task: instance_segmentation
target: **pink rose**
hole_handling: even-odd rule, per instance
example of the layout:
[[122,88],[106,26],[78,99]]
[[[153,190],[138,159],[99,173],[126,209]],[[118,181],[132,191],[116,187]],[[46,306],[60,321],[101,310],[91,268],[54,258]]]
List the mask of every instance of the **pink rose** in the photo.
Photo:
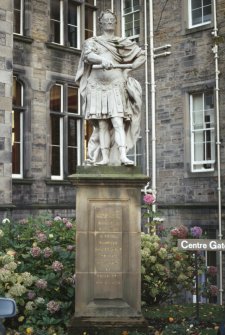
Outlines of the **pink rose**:
[[154,195],[152,194],[145,194],[143,198],[143,202],[144,200],[145,204],[150,205],[154,204],[156,200]]
[[39,232],[38,232],[36,236],[37,236],[37,239],[41,242],[45,242],[47,239],[47,237],[45,233]]
[[35,257],[35,258],[40,256],[41,254],[41,249],[38,247],[35,247],[31,248],[30,252],[33,257]]
[[42,289],[46,289],[47,287],[47,281],[43,279],[38,279],[40,280],[37,280],[35,284],[37,288]]
[[49,247],[47,247],[43,250],[43,254],[45,258],[48,258],[52,256],[53,252]]
[[47,310],[52,314],[53,314],[60,310],[60,306],[59,303],[53,300],[52,300],[48,302],[47,305]]
[[72,229],[73,227],[72,223],[68,221],[65,225],[67,229]]
[[56,272],[58,272],[62,270],[63,268],[63,264],[62,263],[58,261],[54,261],[52,265],[52,269]]

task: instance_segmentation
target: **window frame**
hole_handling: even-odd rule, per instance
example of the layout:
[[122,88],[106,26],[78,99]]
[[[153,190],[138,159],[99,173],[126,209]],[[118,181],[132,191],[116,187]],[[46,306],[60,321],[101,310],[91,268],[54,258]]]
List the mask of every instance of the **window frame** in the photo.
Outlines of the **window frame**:
[[[207,281],[207,275],[208,269],[212,266],[217,268],[218,267],[217,260],[217,256],[215,252],[213,251],[209,251],[205,250],[207,251],[201,251],[201,254],[204,256],[205,260],[205,269],[206,269],[203,273],[199,275],[199,284],[204,287]],[[211,303],[215,304],[218,303],[218,296],[214,296],[206,297],[201,294],[200,294],[198,298],[200,303]],[[212,239],[216,239],[216,236],[218,236],[218,231],[214,230],[210,227],[205,226],[204,228],[207,238]],[[217,285],[218,277],[218,273],[213,277],[212,276],[211,281],[212,285]],[[196,303],[196,293],[192,294],[192,303]]]
[[[192,173],[213,172],[215,171],[216,156],[215,153],[215,133],[216,129],[215,118],[215,111],[214,106],[210,109],[205,108],[205,93],[211,93],[213,99],[214,97],[213,90],[208,90],[210,91],[206,91],[194,92],[189,94],[189,104],[190,126],[190,137],[191,171]],[[196,147],[195,146],[195,136],[198,132],[202,131],[203,141],[204,141],[207,133],[210,130],[211,141],[210,142],[211,159],[195,160]],[[193,112],[194,114],[193,105],[193,95],[202,95],[202,103],[203,107],[202,112],[204,126],[200,129],[194,129],[194,119]],[[213,127],[207,128],[205,118],[209,112],[213,117]],[[204,147],[202,151],[203,156],[207,149],[207,138],[205,142],[202,143]],[[197,166],[202,165],[207,164],[211,165],[211,168],[197,168]]]
[[86,28],[85,19],[84,17],[84,25],[85,27],[84,32],[86,35],[86,31],[93,31],[93,36],[96,36],[96,20],[97,16],[96,11],[97,13],[97,9],[96,4],[97,6],[96,0],[94,0],[94,4],[93,5],[88,3],[88,2],[85,1],[84,5],[86,6],[84,8],[85,12],[86,15],[86,8],[92,9],[93,13],[92,12],[93,16],[93,30],[90,30]]
[[[81,43],[81,37],[80,39],[81,31],[81,2],[74,0],[59,0],[59,21],[56,20],[52,18],[51,13],[51,0],[50,3],[50,40],[52,44],[68,47],[76,50],[80,49]],[[76,25],[77,31],[77,41],[76,39],[77,46],[75,47],[70,45],[68,37],[68,33],[69,31],[68,27],[73,25],[69,24],[68,15],[68,10],[69,2],[71,2],[76,4],[77,8],[77,27]],[[60,34],[59,39],[59,43],[54,41],[55,37],[54,31],[53,33],[52,30],[52,22],[55,21],[59,22],[59,30]]]
[[133,161],[134,161],[134,165],[136,166],[140,165],[140,161],[141,163],[143,159],[143,154],[141,149],[142,137],[143,136],[139,135],[135,144],[134,147],[127,152],[127,157]]
[[60,87],[60,108],[59,112],[53,111],[52,112],[50,108],[50,115],[51,121],[50,119],[51,125],[51,141],[50,145],[51,149],[51,169],[52,167],[52,153],[53,147],[55,147],[58,145],[52,144],[52,130],[53,132],[52,125],[52,117],[57,116],[55,117],[59,118],[59,137],[60,135],[59,143],[58,148],[59,146],[59,161],[60,159],[59,166],[59,174],[57,175],[52,174],[52,168],[51,171],[51,179],[54,180],[62,180],[63,178],[63,116],[64,118],[63,109],[63,104],[64,100],[63,93],[63,85],[59,83],[56,83],[51,87],[50,92],[52,88],[56,86]]
[[20,24],[19,23],[20,27],[19,32],[15,32],[14,29],[15,25],[14,27],[14,20],[13,22],[13,34],[23,36],[24,34],[24,7],[25,3],[24,5],[25,0],[20,0],[20,10],[14,8],[16,7],[13,7],[14,14],[14,18],[15,20],[15,11],[19,12]]
[[[81,129],[82,123],[81,121],[82,117],[80,113],[80,97],[79,88],[73,84],[56,82],[51,86],[50,91],[55,86],[60,86],[60,100],[61,98],[60,107],[60,112],[52,111],[51,110],[49,105],[51,132],[51,139],[50,148],[51,164],[50,168],[51,180],[58,180],[56,181],[64,180],[67,175],[69,175],[69,170],[68,157],[69,159],[68,150],[69,147],[75,147],[77,151],[77,155],[76,157],[77,161],[77,165],[81,164]],[[60,158],[59,167],[59,174],[57,175],[52,174],[52,149],[54,145],[52,145],[52,130],[51,117],[55,115],[59,118],[59,130],[60,134],[59,145],[59,160]],[[76,114],[68,112],[68,104],[67,100],[68,94],[68,88],[70,87],[77,89],[77,99],[78,108],[77,106],[78,113]],[[68,121],[72,116],[76,121],[76,128],[77,132],[76,136],[77,146],[69,146],[68,141]]]
[[22,179],[23,177],[24,161],[23,163],[24,157],[24,87],[23,83],[21,83],[20,79],[19,81],[16,75],[14,75],[12,80],[16,80],[19,83],[21,88],[20,97],[21,101],[21,105],[19,106],[13,104],[12,109],[12,125],[13,127],[15,121],[14,117],[15,113],[19,113],[20,125],[19,131],[20,133],[20,141],[18,142],[15,141],[15,130],[13,132],[13,130],[16,127],[12,128],[12,168],[13,168],[13,146],[15,142],[20,144],[19,157],[20,162],[19,167],[19,173],[13,173],[13,170],[12,173],[12,178],[15,179]]
[[[97,5],[96,7],[97,0],[93,0],[93,4],[87,1],[75,0],[57,0],[61,2],[60,3],[56,13],[53,9],[54,3],[50,0],[49,5],[49,40],[46,44],[50,47],[55,48],[68,48],[74,50],[81,50],[81,46],[84,40],[90,37],[96,36],[96,31]],[[75,26],[68,18],[68,11],[69,1],[73,2],[77,7],[77,21]],[[93,17],[92,19],[93,25],[91,29],[87,29],[86,24],[86,17],[85,13],[86,9],[91,10]],[[68,33],[73,31],[68,28],[72,26],[77,27],[73,30],[76,31],[76,46],[71,45],[71,41],[73,42]],[[80,29],[83,25],[85,29]],[[58,22],[55,26],[54,22]],[[88,37],[84,36],[89,35]]]
[[[212,10],[213,12],[212,4],[212,0],[211,3],[211,19],[204,22],[203,19],[203,14],[201,18],[202,18],[202,22],[198,24],[193,24],[192,21],[193,21],[192,16],[192,11],[193,13],[192,6],[192,0],[188,0],[188,27],[189,29],[203,26],[210,24],[211,24],[212,20],[212,13],[213,15]],[[203,2],[202,3],[200,9],[203,10],[204,6],[203,7]],[[202,1],[204,1],[205,0],[200,0]]]
[[72,1],[77,4],[77,27],[76,25],[77,31],[77,47],[74,47],[69,44],[68,33],[68,26],[72,26],[72,25],[68,23],[68,16],[67,19],[66,25],[67,27],[66,32],[64,32],[64,39],[66,35],[67,37],[66,41],[64,41],[64,45],[66,44],[68,46],[73,49],[80,49],[81,43],[80,34],[81,36],[81,4],[76,2],[76,1],[71,0],[67,0],[67,7],[69,1]]
[[[125,25],[125,16],[128,15],[132,15],[132,29],[134,34],[134,22],[135,22],[134,18],[134,14],[138,12],[139,12],[139,22],[141,23],[141,19],[140,16],[141,12],[140,7],[140,0],[139,1],[139,8],[138,10],[134,10],[133,1],[135,0],[131,0],[132,2],[132,11],[128,13],[125,14],[124,11],[124,0],[121,1],[122,25],[122,36],[125,37],[126,37],[132,40],[138,41],[138,40],[140,36],[140,31],[139,34],[132,35],[130,36],[126,36]],[[141,24],[139,26],[139,31],[141,28]]]
[[[68,90],[69,88],[73,88],[77,90],[77,114],[73,113],[71,113],[68,111],[66,116],[67,122],[66,127],[67,125],[66,136],[67,138],[66,143],[67,159],[67,174],[69,174],[69,169],[68,162],[69,158],[68,151],[69,148],[76,148],[77,152],[77,166],[81,164],[81,159],[82,147],[81,149],[82,141],[81,143],[82,135],[82,121],[83,117],[81,116],[80,99],[80,92],[78,87],[69,83],[68,83],[66,88],[67,96],[68,98]],[[68,132],[69,123],[67,119],[72,118],[76,120],[76,124],[77,134],[76,136],[77,146],[69,146],[68,139],[69,130]],[[67,110],[68,110],[68,106],[67,105]]]

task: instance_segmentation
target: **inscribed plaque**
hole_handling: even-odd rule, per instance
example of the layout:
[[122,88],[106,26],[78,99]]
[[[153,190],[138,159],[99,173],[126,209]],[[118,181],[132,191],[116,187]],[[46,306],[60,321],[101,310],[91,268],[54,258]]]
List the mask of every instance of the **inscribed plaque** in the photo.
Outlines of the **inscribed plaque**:
[[94,277],[94,295],[95,299],[122,299],[123,295],[122,290],[122,273],[96,273]]
[[95,229],[95,231],[104,232],[118,232],[122,231],[122,214],[123,208],[121,205],[108,203],[103,203],[100,207],[99,205],[94,208]]
[[122,233],[96,233],[95,236],[95,272],[122,272]]

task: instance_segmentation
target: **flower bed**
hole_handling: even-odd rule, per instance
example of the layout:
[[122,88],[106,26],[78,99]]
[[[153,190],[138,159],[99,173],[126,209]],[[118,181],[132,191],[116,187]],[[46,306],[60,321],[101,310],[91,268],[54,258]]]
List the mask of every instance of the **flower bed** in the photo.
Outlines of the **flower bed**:
[[[14,223],[5,218],[0,227],[0,295],[13,298],[17,301],[18,312],[16,317],[7,320],[8,335],[67,335],[67,326],[74,312],[75,278],[75,222],[58,216],[53,219],[46,217],[34,217]],[[171,230],[161,229],[163,220],[158,215],[154,217],[150,211],[151,218],[150,227],[154,232],[142,235],[142,295],[144,303],[143,313],[149,323],[149,331],[147,335],[170,335],[174,334],[207,335],[216,335],[219,324],[225,317],[224,308],[214,305],[200,305],[200,322],[195,321],[195,307],[191,305],[178,306],[173,304],[165,306],[165,301],[172,301],[182,289],[193,290],[193,280],[195,275],[194,260],[191,253],[184,251],[179,251],[177,247],[177,238],[182,236],[186,238],[188,234],[196,238],[201,236],[202,232],[198,226],[188,230],[185,226],[176,227]],[[207,270],[207,279],[217,276],[217,269],[211,266]],[[217,288],[210,285],[208,294],[217,294]],[[205,270],[200,256],[198,274]],[[128,333],[125,329],[122,335],[144,335],[140,333]],[[154,202],[154,198],[148,197],[146,201]]]
[[62,335],[66,334],[67,323],[68,323],[74,310],[74,304],[75,268],[74,264],[75,254],[75,223],[67,219],[58,216],[53,219],[46,217],[34,217],[14,223],[7,219],[4,219],[0,228],[0,296],[10,297],[16,300],[18,310],[16,317],[7,320],[7,329],[13,329],[7,334],[20,335],[30,334],[39,335]]

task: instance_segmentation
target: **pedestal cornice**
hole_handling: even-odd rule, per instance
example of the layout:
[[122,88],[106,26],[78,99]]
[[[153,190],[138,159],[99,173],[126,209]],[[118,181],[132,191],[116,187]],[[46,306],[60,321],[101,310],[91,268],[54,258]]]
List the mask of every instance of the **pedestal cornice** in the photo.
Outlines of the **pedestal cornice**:
[[79,166],[77,169],[77,173],[69,176],[69,180],[76,186],[88,184],[88,186],[94,186],[100,183],[106,185],[113,185],[115,186],[123,184],[135,185],[140,186],[145,184],[149,181],[149,177],[141,173],[140,169],[139,167],[129,166]]

